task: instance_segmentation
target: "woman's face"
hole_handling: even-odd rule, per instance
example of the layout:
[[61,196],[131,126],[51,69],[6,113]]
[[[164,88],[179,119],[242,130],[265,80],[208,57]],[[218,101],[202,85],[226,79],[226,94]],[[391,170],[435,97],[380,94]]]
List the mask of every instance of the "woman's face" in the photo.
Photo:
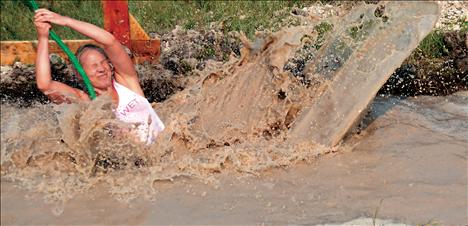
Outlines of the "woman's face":
[[87,75],[93,86],[98,89],[104,90],[112,85],[112,69],[110,63],[106,57],[96,50],[92,49],[86,49],[81,55],[79,59],[81,63],[83,68]]

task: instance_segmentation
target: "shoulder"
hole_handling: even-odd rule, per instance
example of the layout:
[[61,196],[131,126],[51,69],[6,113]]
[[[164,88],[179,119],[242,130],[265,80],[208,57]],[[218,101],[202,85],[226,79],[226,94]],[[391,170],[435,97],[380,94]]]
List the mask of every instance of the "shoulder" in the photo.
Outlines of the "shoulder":
[[138,77],[134,77],[122,76],[116,72],[114,76],[115,77],[115,81],[121,85],[122,85],[136,93],[139,94],[144,97],[144,94],[142,89],[139,83],[139,81]]

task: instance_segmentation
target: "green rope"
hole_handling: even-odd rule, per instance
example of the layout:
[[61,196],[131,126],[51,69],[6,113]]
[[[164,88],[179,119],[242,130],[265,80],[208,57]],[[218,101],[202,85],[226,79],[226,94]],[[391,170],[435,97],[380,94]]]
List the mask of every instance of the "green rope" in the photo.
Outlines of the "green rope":
[[[96,98],[96,94],[92,85],[89,79],[81,65],[76,57],[60,38],[54,31],[49,31],[49,35],[51,39],[55,41],[59,46],[67,55],[82,78],[85,85],[88,91],[89,95],[92,100]],[[30,6],[33,11],[35,11],[40,8],[39,7],[35,1],[36,0],[29,0],[28,2]]]

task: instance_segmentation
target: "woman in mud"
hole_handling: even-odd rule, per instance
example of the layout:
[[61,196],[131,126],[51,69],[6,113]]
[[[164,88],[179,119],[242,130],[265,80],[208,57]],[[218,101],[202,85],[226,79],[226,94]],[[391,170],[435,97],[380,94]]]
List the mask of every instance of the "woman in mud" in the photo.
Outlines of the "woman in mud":
[[34,22],[37,30],[38,40],[36,66],[36,79],[38,88],[51,99],[54,103],[58,103],[78,101],[86,101],[90,100],[89,96],[81,90],[69,86],[63,83],[52,80],[49,58],[48,43],[49,30],[52,24],[66,26],[79,32],[82,34],[91,38],[101,45],[103,48],[93,45],[84,45],[78,49],[76,55],[93,86],[97,95],[109,95],[117,106],[114,110],[116,117],[122,121],[136,125],[136,135],[139,140],[148,144],[152,143],[159,132],[165,128],[163,124],[145,97],[139,83],[138,75],[130,58],[123,47],[113,35],[106,31],[94,25],[57,14],[46,9],[38,9],[35,13]]

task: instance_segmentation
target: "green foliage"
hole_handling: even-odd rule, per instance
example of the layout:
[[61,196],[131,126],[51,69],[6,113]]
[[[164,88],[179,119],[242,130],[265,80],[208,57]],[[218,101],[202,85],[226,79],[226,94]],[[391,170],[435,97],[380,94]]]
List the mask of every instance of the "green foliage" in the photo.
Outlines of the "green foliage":
[[197,25],[195,21],[190,21],[186,22],[183,26],[183,28],[187,30],[194,29],[196,26]]
[[318,35],[322,35],[332,30],[333,26],[332,24],[325,22],[321,22],[321,23],[315,26],[314,29],[320,34]]
[[[0,1],[1,12],[0,16],[1,22],[0,30],[1,40],[32,40],[36,39],[36,33],[33,21],[33,13],[24,2],[26,1]],[[64,15],[101,26],[102,26],[102,10],[99,1],[81,1],[77,0],[57,1],[50,0],[48,1],[36,1],[41,8],[46,8]],[[55,26],[52,29],[63,39],[85,39],[85,37],[76,32],[65,27]]]
[[[167,33],[179,25],[186,29],[198,29],[209,28],[211,22],[222,22],[224,31],[243,31],[248,37],[253,37],[257,29],[262,30],[267,29],[274,30],[284,17],[289,15],[291,7],[306,7],[314,2],[297,0],[285,1],[218,1],[196,0],[194,1],[129,1],[129,10],[147,32]],[[0,4],[1,8],[1,21],[0,32],[2,40],[33,40],[37,38],[32,20],[33,14],[22,1],[1,0]],[[102,26],[102,9],[99,1],[71,0],[62,1],[56,0],[37,1],[41,8],[47,8],[67,16]],[[54,31],[63,39],[84,39],[85,37],[67,28],[54,26]]]
[[[270,28],[277,23],[283,18],[288,15],[288,11],[277,13],[282,9],[290,7],[291,1],[211,1],[197,0],[195,1],[133,1],[129,2],[129,7],[130,11],[137,19],[146,31],[150,32],[165,33],[173,29],[177,25],[181,25],[187,29],[195,29],[208,28],[212,22],[222,22],[224,31],[243,31],[247,36],[252,37],[257,29],[264,28]],[[308,3],[300,1],[292,5],[304,5]]]
[[463,16],[461,19],[461,32],[463,33],[468,32],[468,21],[466,20],[467,16]]
[[209,45],[205,45],[203,49],[195,58],[200,60],[205,59],[203,60],[209,59],[215,57],[216,53],[215,49],[211,46]]
[[315,49],[317,49],[318,50],[323,44],[325,40],[325,35],[333,29],[333,25],[326,22],[322,22],[314,27],[314,30],[318,33],[316,41],[314,45]]
[[358,26],[354,26],[348,29],[348,32],[349,36],[355,40],[361,40],[368,36],[369,32],[370,29],[375,26],[378,22],[372,19],[368,19],[361,21],[361,22]]
[[443,38],[444,38],[443,31],[436,29],[430,33],[422,40],[417,49],[423,56],[431,58],[437,58],[448,54],[448,50],[446,46],[445,45]]

